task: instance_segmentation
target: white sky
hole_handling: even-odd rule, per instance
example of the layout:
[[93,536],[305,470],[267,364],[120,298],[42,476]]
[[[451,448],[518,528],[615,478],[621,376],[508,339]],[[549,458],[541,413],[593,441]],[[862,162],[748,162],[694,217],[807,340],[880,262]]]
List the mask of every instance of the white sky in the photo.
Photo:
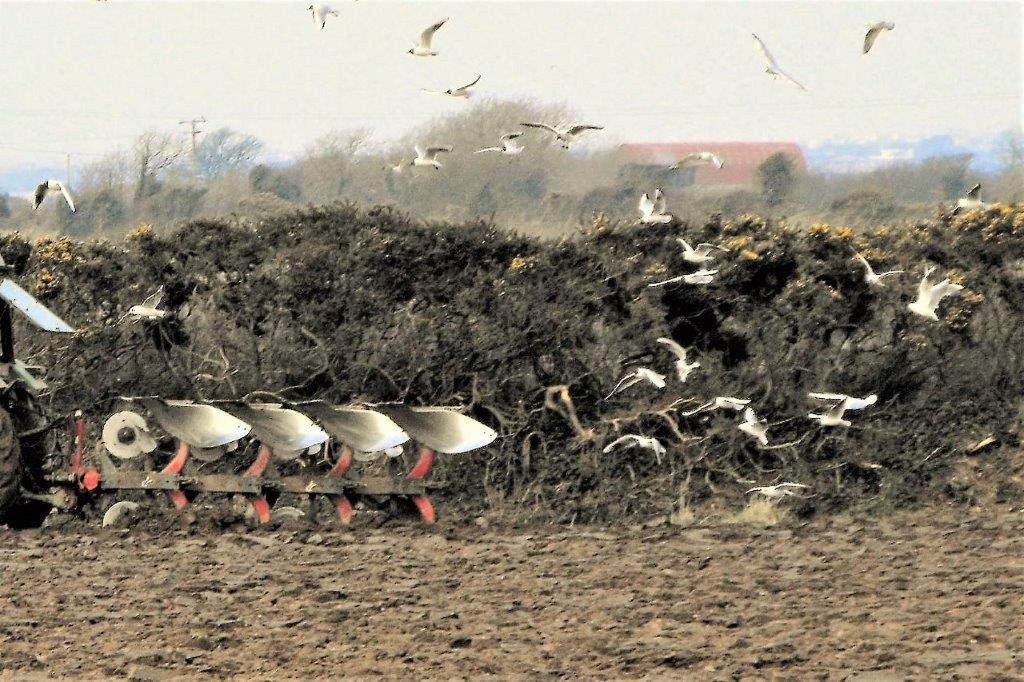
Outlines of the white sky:
[[[368,126],[382,141],[467,103],[422,94],[420,88],[445,89],[481,75],[480,97],[527,98],[569,105],[587,121],[607,126],[602,141],[841,140],[948,133],[983,135],[1022,126],[1022,31],[1020,2],[532,2],[337,0],[331,4],[341,15],[320,32],[306,10],[309,0],[272,2],[24,1],[0,0],[0,169],[26,165],[61,167],[66,150],[82,165],[149,128],[172,129],[183,117],[206,116],[208,129],[226,125],[262,138],[274,155],[290,156],[327,131]],[[808,87],[808,94],[768,78],[750,34],[753,30],[765,41],[781,65]],[[416,58],[404,53],[422,29],[444,15],[452,18],[434,38],[440,57]],[[896,30],[882,35],[869,56],[859,53],[866,22],[881,19],[895,21]]]

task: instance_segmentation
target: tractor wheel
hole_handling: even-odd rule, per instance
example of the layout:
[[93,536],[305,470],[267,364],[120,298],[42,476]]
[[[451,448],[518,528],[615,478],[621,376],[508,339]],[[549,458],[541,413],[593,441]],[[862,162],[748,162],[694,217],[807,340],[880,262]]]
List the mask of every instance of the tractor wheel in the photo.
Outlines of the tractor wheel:
[[8,511],[17,500],[20,488],[21,474],[21,461],[19,444],[10,414],[6,410],[0,409],[0,518],[4,517]]

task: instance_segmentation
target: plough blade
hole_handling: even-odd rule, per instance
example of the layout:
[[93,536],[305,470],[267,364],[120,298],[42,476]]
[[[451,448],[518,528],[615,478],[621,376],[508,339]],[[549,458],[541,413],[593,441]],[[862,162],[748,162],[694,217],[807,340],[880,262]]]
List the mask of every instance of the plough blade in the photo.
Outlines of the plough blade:
[[412,439],[435,451],[447,454],[459,454],[485,447],[496,439],[498,433],[485,425],[450,409],[437,407],[411,407],[395,405],[382,405],[375,408],[388,416],[410,435]]
[[338,442],[343,443],[360,452],[371,453],[378,453],[406,443],[409,439],[409,435],[386,415],[366,409],[337,407],[322,401],[311,401],[295,404],[294,408],[312,417]]
[[227,446],[239,440],[249,434],[251,428],[248,424],[217,408],[210,405],[181,400],[166,400],[150,397],[122,399],[128,402],[137,402],[147,409],[166,432],[180,441],[185,442],[196,448],[211,449]]
[[271,448],[277,458],[286,461],[294,460],[308,450],[321,448],[329,438],[328,434],[308,417],[294,410],[287,409],[278,404],[227,401],[218,404],[222,409],[251,426],[253,435],[262,443]]

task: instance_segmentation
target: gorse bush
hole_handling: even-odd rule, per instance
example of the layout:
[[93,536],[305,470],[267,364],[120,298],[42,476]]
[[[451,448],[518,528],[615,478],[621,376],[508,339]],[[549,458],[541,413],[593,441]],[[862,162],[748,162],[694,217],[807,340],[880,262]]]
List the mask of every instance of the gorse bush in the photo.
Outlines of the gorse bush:
[[[524,515],[557,520],[607,520],[628,514],[671,513],[683,488],[693,504],[739,503],[744,488],[782,478],[811,485],[813,506],[826,510],[856,504],[911,505],[947,494],[970,501],[970,491],[949,488],[952,472],[970,443],[995,434],[1006,453],[1016,445],[1024,369],[1024,208],[1002,208],[864,233],[821,223],[807,230],[755,216],[649,227],[603,221],[572,239],[551,242],[517,236],[488,223],[419,223],[389,208],[340,204],[276,214],[261,220],[195,221],[166,236],[143,227],[119,242],[0,238],[0,251],[20,282],[81,331],[66,339],[20,329],[19,354],[49,368],[51,408],[59,414],[85,407],[97,431],[118,396],[128,394],[221,399],[270,390],[294,399],[318,396],[341,403],[390,401],[457,406],[500,431],[500,438],[484,452],[442,459],[439,473],[449,481],[448,504],[515,506]],[[818,429],[808,418],[808,390],[879,395],[876,406],[855,414],[849,430]],[[676,237],[724,245],[712,285],[647,288],[648,283],[697,269],[682,259]],[[906,310],[927,264],[966,286],[962,294],[943,302],[938,323],[914,316]],[[685,418],[681,413],[717,395],[744,397],[769,425],[770,448],[763,449],[736,428],[739,416],[716,411]],[[113,326],[116,319],[162,284],[171,318],[157,325]],[[604,400],[621,376],[640,365],[669,375],[667,389],[635,386]],[[655,339],[672,336],[702,364],[684,384],[675,379],[672,357]],[[667,448],[664,457],[642,449],[601,450],[625,432],[658,437]],[[881,290],[867,288],[854,248],[879,268],[908,270]],[[1007,474],[1001,496],[1021,495]]]

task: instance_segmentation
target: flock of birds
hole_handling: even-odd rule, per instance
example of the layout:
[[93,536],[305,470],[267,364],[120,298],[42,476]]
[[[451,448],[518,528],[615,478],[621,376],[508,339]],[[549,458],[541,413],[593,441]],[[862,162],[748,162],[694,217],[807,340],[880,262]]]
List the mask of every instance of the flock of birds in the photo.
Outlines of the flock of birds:
[[[861,398],[840,393],[812,392],[807,396],[821,407],[821,412],[809,412],[807,417],[821,427],[850,427],[847,412],[865,410],[877,401],[876,394]],[[717,410],[743,414],[736,428],[763,446],[768,446],[768,422],[758,417],[748,399],[718,396],[694,409],[680,414],[686,417]],[[724,248],[710,243],[700,243],[694,248],[684,238],[679,238],[684,260],[700,267],[696,271],[649,284],[651,288],[682,284],[699,286],[712,284],[719,269],[706,268]],[[941,300],[962,290],[962,286],[952,283],[948,278],[934,284],[928,279],[935,268],[926,269],[918,288],[917,298],[907,306],[912,313],[937,321],[936,310]],[[540,122],[522,122],[521,127],[541,131],[550,136],[552,142],[567,150],[587,132],[603,130],[603,126],[587,124],[561,126]],[[438,157],[455,151],[451,144],[417,145],[414,158],[387,166],[393,173],[401,173],[406,167],[431,167],[438,171],[443,167]],[[646,191],[639,201],[640,222],[645,225],[671,223],[674,219],[667,209],[665,194],[657,187],[652,198]],[[646,384],[660,390],[667,386],[666,376],[648,368],[638,367],[626,374],[605,399],[634,386]],[[120,322],[157,321],[168,315],[160,307],[163,291],[162,287],[141,304],[131,307]],[[656,341],[674,355],[676,379],[683,384],[700,366],[700,362],[688,360],[689,351],[671,339],[662,337]],[[760,36],[751,34],[765,62],[765,72],[771,77],[806,91],[806,87],[780,66]],[[647,448],[660,460],[667,450],[657,438],[627,433],[607,445],[603,452],[610,452],[621,446]],[[424,29],[407,53],[416,57],[429,58],[439,54],[434,45],[435,34],[449,21],[446,17]],[[475,150],[475,154],[493,153],[516,157],[526,149],[519,141],[524,130],[501,134],[496,145]],[[33,209],[38,209],[48,195],[60,193],[72,212],[76,207],[68,188],[58,180],[46,180],[36,187]],[[746,492],[774,500],[796,495],[796,491],[808,486],[786,482],[752,488]],[[678,170],[690,165],[705,164],[721,169],[725,162],[711,150],[688,155],[669,166],[669,170]],[[884,288],[886,279],[900,275],[903,271],[876,272],[862,255],[855,252],[854,257],[865,268],[864,280],[870,287]],[[478,75],[471,82],[444,90],[423,90],[429,94],[468,100],[483,76]],[[868,54],[883,31],[893,31],[895,23],[879,21],[870,25],[864,37],[862,51]],[[327,4],[310,4],[307,10],[320,30],[325,30],[330,18],[340,15]],[[979,184],[958,202],[953,211],[988,207],[981,199]]]
[[[877,395],[858,397],[836,392],[810,392],[807,397],[819,406],[820,412],[809,412],[806,417],[821,427],[831,428],[853,426],[846,413],[868,409],[877,402]],[[695,408],[679,414],[686,418],[717,410],[742,414],[742,419],[737,424],[737,429],[767,448],[769,423],[757,416],[750,399],[728,396],[717,396]],[[684,238],[676,238],[683,250],[683,259],[700,267],[695,272],[652,283],[647,287],[660,287],[672,284],[705,285],[712,283],[718,271],[704,268],[719,253],[729,250],[711,243],[700,243],[695,249]],[[907,305],[909,311],[924,318],[935,321],[939,319],[936,312],[941,300],[962,291],[963,287],[947,278],[934,284],[930,279],[935,266],[926,268],[917,289],[917,298]],[[645,385],[661,390],[668,386],[667,375],[646,367],[636,367],[626,373],[607,396],[605,400],[634,386]],[[672,339],[662,337],[655,340],[674,355],[675,375],[679,383],[685,383],[694,371],[700,367],[700,361],[690,361],[690,351]],[[605,454],[620,447],[638,447],[651,450],[659,463],[667,448],[655,437],[638,434],[625,434],[604,447]],[[862,254],[854,251],[852,257],[864,267],[863,281],[871,288],[884,289],[886,280],[905,273],[901,270],[878,272]],[[804,484],[782,483],[776,485],[751,488],[747,494],[759,494],[774,502],[795,495],[795,489],[806,488]],[[960,201],[968,204],[977,201],[977,197]]]

